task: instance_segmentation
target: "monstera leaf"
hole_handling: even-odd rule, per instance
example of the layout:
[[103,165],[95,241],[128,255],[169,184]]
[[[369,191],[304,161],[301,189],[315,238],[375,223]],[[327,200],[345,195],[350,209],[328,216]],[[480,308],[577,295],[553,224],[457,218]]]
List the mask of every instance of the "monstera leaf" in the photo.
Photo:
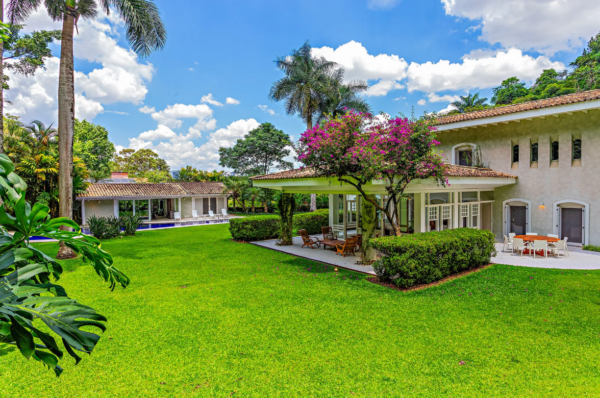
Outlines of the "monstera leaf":
[[[64,270],[57,261],[29,243],[30,236],[42,236],[60,241],[82,256],[85,262],[91,264],[98,275],[114,289],[118,284],[125,288],[131,282],[127,276],[114,267],[111,255],[100,248],[100,243],[97,239],[82,234],[78,225],[68,218],[50,218],[48,206],[36,202],[32,207],[25,199],[26,184],[14,173],[14,166],[5,155],[0,154],[0,198],[3,204],[0,208],[0,284],[0,342],[15,344],[23,356],[39,361],[59,375],[64,371],[59,365],[65,351],[79,363],[81,359],[76,352],[91,353],[101,337],[89,331],[89,326],[104,332],[106,318],[91,308],[69,298],[64,288],[56,283]],[[50,333],[39,330],[40,324],[45,324]],[[71,230],[61,230],[65,227]]]

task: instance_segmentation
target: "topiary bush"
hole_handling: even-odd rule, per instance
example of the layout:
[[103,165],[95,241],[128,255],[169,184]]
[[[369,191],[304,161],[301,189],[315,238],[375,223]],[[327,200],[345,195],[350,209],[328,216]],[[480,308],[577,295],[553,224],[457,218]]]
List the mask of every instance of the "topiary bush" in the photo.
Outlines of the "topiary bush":
[[299,214],[294,215],[293,220],[293,225],[295,230],[307,229],[309,234],[316,234],[321,233],[321,227],[328,226],[329,224],[329,209],[322,209],[314,212]]
[[255,241],[278,238],[280,234],[281,224],[281,217],[273,215],[274,216],[254,216],[242,218],[234,218],[229,221],[229,228],[233,239],[240,241]]
[[463,228],[459,229],[415,234],[398,237],[384,237],[371,240],[370,244],[383,255],[373,266],[380,281],[391,282],[400,287],[405,288],[418,284],[426,284],[434,282],[456,273],[489,264],[491,257],[496,255],[495,242],[495,237],[491,231]]

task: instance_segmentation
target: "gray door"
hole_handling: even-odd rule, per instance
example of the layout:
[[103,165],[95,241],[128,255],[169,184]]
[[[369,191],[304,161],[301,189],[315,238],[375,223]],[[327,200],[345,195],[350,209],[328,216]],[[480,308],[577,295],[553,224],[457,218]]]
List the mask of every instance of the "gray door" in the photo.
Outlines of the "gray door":
[[527,230],[527,210],[526,206],[510,206],[510,232],[514,233],[517,235],[524,235]]
[[216,198],[210,198],[210,210],[212,210],[216,215],[217,211],[217,202]]
[[583,244],[583,209],[579,208],[561,208],[561,239],[568,238],[568,243],[572,243]]
[[203,198],[203,213],[204,215],[208,215],[209,213],[209,198]]

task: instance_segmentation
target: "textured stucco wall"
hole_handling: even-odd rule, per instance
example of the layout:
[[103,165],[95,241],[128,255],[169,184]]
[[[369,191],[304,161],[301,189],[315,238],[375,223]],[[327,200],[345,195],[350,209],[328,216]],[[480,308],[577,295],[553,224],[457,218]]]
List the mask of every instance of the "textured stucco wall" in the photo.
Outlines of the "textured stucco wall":
[[[591,110],[587,114],[582,112],[556,117],[549,117],[516,123],[492,125],[475,129],[446,131],[438,132],[439,147],[447,158],[452,159],[452,146],[466,142],[477,144],[481,149],[483,162],[496,171],[513,174],[518,177],[517,184],[496,189],[493,213],[493,229],[499,239],[503,230],[503,201],[515,198],[525,199],[531,201],[531,231],[543,234],[553,233],[553,202],[565,200],[579,200],[589,204],[589,243],[600,246],[600,110]],[[582,160],[580,168],[571,166],[572,140],[573,135],[580,135],[582,140]],[[559,137],[559,167],[550,167],[550,137]],[[530,168],[530,141],[537,139],[539,146],[539,157],[538,168]],[[519,142],[519,169],[511,168],[511,140]],[[539,208],[542,202],[546,208]]]
[[88,220],[93,214],[97,217],[107,217],[114,216],[114,200],[90,200],[88,201],[84,201],[85,207],[85,211],[86,225]]
[[191,218],[192,216],[192,198],[188,197],[181,199],[181,217],[184,218]]

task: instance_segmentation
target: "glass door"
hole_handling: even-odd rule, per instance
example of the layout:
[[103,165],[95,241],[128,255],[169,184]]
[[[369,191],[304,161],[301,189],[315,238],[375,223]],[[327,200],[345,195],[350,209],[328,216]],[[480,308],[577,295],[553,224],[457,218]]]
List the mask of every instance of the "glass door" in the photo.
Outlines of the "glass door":
[[583,209],[579,208],[561,208],[561,239],[568,238],[568,243],[583,244],[583,228],[584,224],[583,219]]

